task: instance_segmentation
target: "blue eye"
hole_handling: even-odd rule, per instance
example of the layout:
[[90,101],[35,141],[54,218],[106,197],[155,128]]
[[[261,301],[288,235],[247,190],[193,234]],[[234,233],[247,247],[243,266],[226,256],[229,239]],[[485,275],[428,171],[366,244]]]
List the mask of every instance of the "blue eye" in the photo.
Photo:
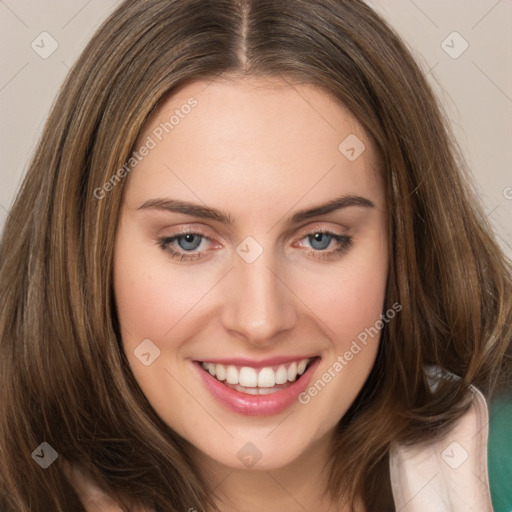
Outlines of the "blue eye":
[[[307,254],[316,259],[334,259],[338,258],[352,246],[352,239],[348,236],[335,234],[327,231],[317,231],[306,235],[302,238],[308,240],[311,249],[306,251]],[[157,241],[161,248],[169,253],[172,258],[181,261],[188,261],[202,259],[205,251],[198,250],[203,240],[211,241],[209,238],[199,233],[194,233],[183,233],[170,237],[165,237]],[[332,249],[328,249],[334,240],[336,246]]]
[[328,248],[333,237],[330,233],[319,232],[308,236],[309,241],[312,247],[317,250],[324,250]]
[[[334,259],[338,258],[350,248],[352,244],[352,238],[345,235],[339,235],[326,231],[318,231],[305,236],[313,250],[307,251],[314,257],[320,259]],[[330,245],[333,240],[337,245],[334,249],[326,250]]]
[[[177,236],[175,238],[180,248],[186,251],[191,251],[196,250],[201,243],[201,235],[191,233],[188,234]],[[184,243],[180,243],[183,239]]]
[[[182,234],[163,238],[157,241],[162,249],[170,253],[171,257],[181,260],[194,260],[201,257],[201,253],[199,251],[194,253],[201,244],[202,240],[209,240],[207,237],[199,233],[184,233]],[[177,249],[172,247],[175,243],[179,246]]]

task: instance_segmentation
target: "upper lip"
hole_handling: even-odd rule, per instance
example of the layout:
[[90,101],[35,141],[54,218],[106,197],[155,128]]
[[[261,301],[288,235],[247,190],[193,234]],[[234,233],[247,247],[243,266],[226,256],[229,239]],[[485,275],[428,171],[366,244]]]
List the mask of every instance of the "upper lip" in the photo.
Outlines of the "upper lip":
[[268,358],[261,360],[255,360],[247,358],[210,358],[198,359],[197,361],[202,363],[203,362],[216,364],[229,365],[244,367],[251,367],[256,369],[294,362],[300,361],[304,359],[312,359],[319,356],[315,355],[299,355],[295,356],[277,356]]

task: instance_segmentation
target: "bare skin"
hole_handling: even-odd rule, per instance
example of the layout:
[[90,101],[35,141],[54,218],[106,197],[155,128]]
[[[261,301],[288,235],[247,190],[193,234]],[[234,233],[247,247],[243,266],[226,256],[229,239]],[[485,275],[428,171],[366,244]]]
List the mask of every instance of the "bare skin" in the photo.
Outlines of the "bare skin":
[[[198,82],[187,85],[158,106],[141,134],[139,146],[165,121],[193,96],[198,103],[133,169],[126,187],[115,250],[114,287],[124,348],[138,383],[161,418],[194,446],[193,458],[215,488],[222,511],[255,512],[273,510],[329,512],[340,509],[328,500],[324,491],[323,465],[329,453],[332,432],[359,392],[374,363],[378,346],[378,336],[369,342],[306,404],[297,402],[282,413],[255,417],[236,413],[214,400],[193,368],[193,360],[205,361],[217,357],[243,357],[253,360],[286,355],[314,354],[321,358],[312,383],[326,375],[363,330],[375,324],[382,312],[388,265],[388,239],[383,185],[378,175],[378,157],[371,142],[360,125],[343,106],[319,89],[308,85],[291,86],[282,80],[217,80],[211,83]],[[222,210],[234,220],[233,224],[155,208],[140,208],[150,200],[169,198]],[[292,223],[288,219],[295,213],[347,196],[362,198],[372,205],[354,204]],[[151,339],[161,352],[150,366],[143,365],[133,352],[146,339]],[[250,235],[263,250],[253,262],[247,263],[235,250]],[[337,147],[351,134],[364,143],[366,149],[352,161]],[[262,454],[256,466],[247,468],[236,454],[249,442]],[[194,260],[179,259],[185,252],[182,233],[197,233]],[[332,239],[325,249],[312,244],[314,233],[331,232],[342,239]],[[164,249],[159,240],[182,234]]]

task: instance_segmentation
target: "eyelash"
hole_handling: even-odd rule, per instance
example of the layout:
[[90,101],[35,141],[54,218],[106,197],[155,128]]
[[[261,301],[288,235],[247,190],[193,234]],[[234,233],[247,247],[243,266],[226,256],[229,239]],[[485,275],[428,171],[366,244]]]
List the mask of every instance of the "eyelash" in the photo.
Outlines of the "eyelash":
[[[322,234],[330,236],[338,245],[338,247],[329,251],[323,250],[312,250],[306,251],[310,254],[317,254],[312,257],[324,260],[339,257],[349,250],[352,245],[352,237],[344,235],[338,235],[329,231],[319,229],[306,234],[301,239],[312,237],[316,234]],[[205,240],[211,240],[210,238],[200,233],[191,231],[182,233],[169,237],[158,238],[158,244],[161,249],[170,253],[171,258],[181,261],[194,261],[201,258],[201,252],[181,251],[175,250],[170,246],[173,242],[188,235],[195,235],[200,237]]]

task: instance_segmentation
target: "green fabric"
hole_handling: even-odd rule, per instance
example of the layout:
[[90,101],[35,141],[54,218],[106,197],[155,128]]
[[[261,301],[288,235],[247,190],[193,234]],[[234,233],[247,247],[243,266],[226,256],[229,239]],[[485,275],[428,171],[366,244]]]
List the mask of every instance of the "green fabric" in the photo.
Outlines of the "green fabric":
[[512,512],[512,395],[508,396],[502,395],[494,399],[489,406],[490,426],[489,431],[488,454],[488,464],[491,495],[494,512]]

